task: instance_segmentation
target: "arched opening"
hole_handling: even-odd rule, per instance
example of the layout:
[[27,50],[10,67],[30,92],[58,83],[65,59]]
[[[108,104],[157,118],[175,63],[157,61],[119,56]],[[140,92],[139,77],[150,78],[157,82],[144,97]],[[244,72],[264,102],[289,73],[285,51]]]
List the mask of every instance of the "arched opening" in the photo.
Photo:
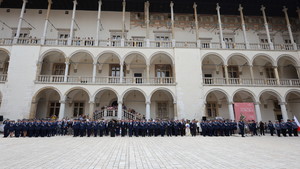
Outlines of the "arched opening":
[[230,119],[229,111],[228,106],[228,98],[226,94],[220,91],[219,91],[215,90],[217,91],[212,91],[207,95],[206,100],[206,111],[204,115],[205,117],[206,115],[207,119],[213,119],[217,118]]
[[93,57],[89,54],[85,52],[81,52],[74,54],[70,59],[70,68],[68,72],[68,75],[67,82],[78,83],[91,83],[93,78],[92,79],[93,73]]
[[255,83],[258,84],[262,83],[263,82],[271,82],[273,79],[274,83],[276,83],[276,79],[274,67],[273,62],[269,57],[262,55],[260,55],[256,57],[255,58],[253,61],[253,75],[255,78]]
[[174,65],[172,59],[167,54],[161,53],[159,53],[151,57],[149,72],[150,79],[150,83],[174,83]]
[[255,98],[254,97],[250,92],[246,91],[242,91],[244,90],[236,92],[234,96],[233,97],[233,102],[241,102],[239,103],[248,102],[253,102],[253,103],[255,102]]
[[146,59],[140,54],[136,53],[132,53],[126,57],[124,61],[124,65],[126,65],[126,67],[124,75],[124,82],[129,84],[133,83],[135,84],[139,84],[146,83],[147,79],[147,72]]
[[271,120],[272,121],[284,119],[283,118],[280,103],[281,101],[279,96],[275,93],[271,91],[267,91],[263,93],[262,93],[259,99],[261,104],[260,107],[260,109],[262,113],[262,120],[266,122],[267,121]]
[[[92,113],[89,113],[94,111],[92,110],[90,110],[89,101],[89,95],[85,90],[81,89],[75,89],[71,91],[66,95],[65,105],[66,103],[65,113],[65,117],[70,118],[87,117]],[[92,118],[91,116],[90,118]]]
[[124,73],[126,69],[126,66],[123,67],[123,70],[120,69],[122,69],[119,57],[116,54],[112,53],[105,53],[98,57],[97,63],[96,80],[95,78],[96,83],[119,83],[120,81],[121,72],[123,71],[124,76],[125,75]]
[[109,118],[115,118],[117,117],[118,107],[118,98],[115,92],[111,90],[106,89],[101,91],[96,94],[94,102],[95,102],[95,104],[94,119]]
[[297,80],[299,79],[299,75],[296,67],[298,66],[296,61],[292,58],[288,56],[282,56],[278,61],[278,71],[279,77],[281,80],[285,80],[290,79]]
[[9,65],[9,58],[10,58],[7,52],[0,50],[0,82],[6,82],[7,80],[7,76]]
[[51,51],[44,56],[42,62],[41,60],[41,65],[37,65],[41,67],[39,67],[38,71],[39,76],[38,77],[38,81],[47,82],[62,82],[64,81],[64,77],[66,66],[65,62],[66,60],[64,54],[60,52],[56,51]]
[[208,85],[211,84],[226,84],[225,78],[224,67],[224,63],[222,59],[219,56],[212,54],[205,57],[202,62],[202,66],[203,80],[204,84]]
[[137,90],[131,90],[127,92],[126,93],[123,98],[123,105],[124,111],[129,113],[134,116],[138,119],[145,119],[146,111],[145,112],[146,108],[145,102],[146,102],[145,96],[141,91]]
[[248,61],[245,57],[246,56],[236,55],[232,55],[228,60],[227,73],[228,71],[228,84],[251,84],[251,76],[250,67]]
[[259,109],[257,109],[256,98],[255,100],[254,94],[249,91],[245,90],[238,90],[233,96],[234,108],[233,106],[234,112],[235,120],[240,120],[242,119],[248,121],[255,120],[261,121],[261,113]]
[[49,88],[50,89],[45,89],[41,91],[36,95],[34,99],[33,104],[36,104],[35,110],[33,110],[32,118],[33,117],[37,119],[40,119],[54,117],[58,118],[59,117],[60,107],[60,99],[61,101],[60,95],[56,90]]
[[299,113],[300,107],[300,91],[290,91],[286,96],[287,109],[288,114],[288,118],[290,119],[294,118],[294,115],[299,121],[300,117],[300,111]]
[[150,118],[155,119],[169,119],[167,120],[173,119],[175,118],[174,103],[174,101],[172,95],[169,91],[163,90],[158,90],[153,93],[151,97],[151,102],[150,109],[151,111]]

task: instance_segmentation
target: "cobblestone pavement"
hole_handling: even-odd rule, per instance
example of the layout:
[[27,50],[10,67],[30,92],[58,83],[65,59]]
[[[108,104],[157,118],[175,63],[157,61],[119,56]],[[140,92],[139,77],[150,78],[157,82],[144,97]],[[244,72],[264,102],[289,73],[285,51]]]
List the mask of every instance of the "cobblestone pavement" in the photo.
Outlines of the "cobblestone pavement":
[[127,137],[123,138],[119,137],[115,138],[106,137],[76,138],[69,136],[62,137],[58,136],[49,138],[0,138],[0,168],[18,169],[45,168],[53,169],[56,168],[63,169],[76,168],[80,169],[89,168],[103,168],[107,169],[120,168],[195,168],[224,168],[228,169],[243,168],[260,168],[264,169],[273,168],[299,168],[300,164],[300,138],[292,137],[282,138],[268,136],[260,137],[246,137],[244,138],[236,136],[232,137],[203,137],[199,136],[195,137],[145,137],[131,138]]

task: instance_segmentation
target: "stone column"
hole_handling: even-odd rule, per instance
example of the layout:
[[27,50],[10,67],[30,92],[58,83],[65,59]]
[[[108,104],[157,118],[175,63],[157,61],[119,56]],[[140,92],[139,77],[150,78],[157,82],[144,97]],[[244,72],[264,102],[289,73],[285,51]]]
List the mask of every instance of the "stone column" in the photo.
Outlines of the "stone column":
[[199,38],[199,31],[198,20],[197,9],[197,5],[194,1],[193,9],[194,7],[194,11],[195,23],[195,27],[196,37],[197,47],[200,48],[201,46],[201,42]]
[[123,0],[122,4],[123,8],[122,17],[122,33],[121,46],[124,47],[125,45],[125,14],[126,6],[126,2],[127,1]]
[[239,9],[240,13],[241,21],[243,33],[244,38],[244,42],[246,46],[246,49],[250,49],[250,46],[247,38],[246,29],[244,18],[243,12],[243,8],[240,3],[238,11]]
[[93,65],[93,72],[92,79],[92,83],[95,83],[96,82],[96,78],[97,66],[97,62],[94,62]]
[[66,64],[65,70],[64,81],[66,83],[68,79],[69,70],[69,66],[70,64],[69,60],[66,60],[65,64]]
[[52,0],[48,0],[48,7],[46,16],[44,28],[43,35],[41,38],[41,45],[44,45],[45,43],[46,38],[47,30],[49,19],[50,12],[52,3]]
[[150,105],[151,103],[152,102],[148,101],[146,103],[146,120],[149,120],[151,117]]
[[123,116],[123,105],[122,107],[123,103],[122,101],[118,101],[118,112],[117,116],[119,120],[121,120]]
[[261,103],[257,102],[255,104],[255,109],[256,113],[257,121],[258,122],[262,121],[262,117],[260,108],[260,104]]
[[72,18],[70,30],[70,35],[68,41],[68,45],[72,45],[74,31],[74,27],[75,19],[76,12],[77,0],[74,0],[73,3],[73,7]]
[[22,27],[22,23],[23,19],[26,6],[27,1],[28,2],[27,0],[23,0],[23,3],[19,19],[17,30],[16,35],[13,40],[13,44],[16,44],[20,35],[21,27]]
[[174,104],[174,119],[177,120],[178,120],[178,114],[177,107],[177,103],[176,102],[172,103]]
[[145,1],[145,14],[146,30],[146,47],[150,47],[150,31],[149,27],[150,21],[149,10],[150,4],[148,0],[146,3]]
[[228,69],[228,65],[224,65],[224,69],[225,73],[226,84],[229,84],[229,80]]
[[[234,109],[233,108],[233,104],[231,101],[228,105],[229,112],[230,118],[230,119],[234,121],[235,120]],[[240,119],[235,119],[237,120],[238,120]]]
[[61,100],[60,102],[60,106],[59,117],[60,120],[64,118],[65,116],[65,101]]
[[218,22],[220,33],[219,31],[220,37],[221,48],[225,48],[225,44],[223,36],[223,31],[221,17],[220,12],[220,8],[219,3],[217,3],[217,7],[216,7],[218,18]]
[[265,8],[262,4],[261,9],[263,15],[264,23],[267,35],[269,45],[271,50],[274,50],[274,47],[272,41],[271,43],[271,39],[269,29],[267,20],[265,12]]
[[89,119],[94,119],[93,114],[95,107],[95,102],[94,101],[90,101],[89,104]]
[[147,83],[150,84],[150,66],[151,65],[147,64],[147,69],[146,67],[147,71],[146,69],[147,73],[146,71],[147,74],[147,78],[146,76],[147,79]]
[[124,65],[122,64],[120,64],[120,83],[123,83],[124,73]]
[[292,32],[291,25],[289,19],[289,17],[287,11],[289,9],[284,6],[282,11],[284,12],[286,21],[289,34],[291,42],[291,43],[293,46],[294,50],[297,50],[297,46],[294,40]]
[[254,79],[253,66],[254,65],[250,65],[250,71],[251,79],[251,83],[254,84],[255,83]]
[[286,122],[288,118],[288,115],[286,107],[286,103],[284,102],[280,102],[282,103],[278,103],[280,104],[282,116],[284,121]]
[[99,46],[99,39],[100,41],[99,37],[100,31],[101,18],[101,14],[102,0],[99,0],[98,3],[98,9],[97,24],[97,29],[95,41],[95,46]]
[[278,69],[277,67],[274,67],[274,71],[277,82],[277,85],[280,85],[280,80],[279,76]]
[[174,11],[173,6],[174,8],[174,4],[171,0],[170,4],[171,12],[171,22],[172,36],[172,47],[175,47],[176,45],[175,37],[174,22]]
[[176,83],[176,71],[175,64],[173,64],[172,69],[173,83]]

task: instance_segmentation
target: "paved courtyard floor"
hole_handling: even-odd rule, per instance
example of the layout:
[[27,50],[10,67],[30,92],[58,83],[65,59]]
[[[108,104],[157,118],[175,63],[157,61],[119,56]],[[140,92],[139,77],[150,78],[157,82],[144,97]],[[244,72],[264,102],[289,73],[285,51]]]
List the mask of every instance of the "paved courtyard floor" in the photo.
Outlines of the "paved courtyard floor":
[[292,137],[282,138],[268,136],[260,137],[248,137],[242,138],[237,136],[231,137],[203,137],[199,136],[195,137],[159,137],[131,138],[127,137],[123,138],[119,137],[115,138],[106,137],[74,138],[70,136],[45,138],[2,138],[1,134],[0,143],[0,168],[19,169],[25,169],[46,168],[53,169],[57,168],[61,169],[78,168],[76,169],[93,168],[103,168],[107,169],[120,168],[182,168],[209,168],[236,169],[249,168],[253,169],[260,168],[264,169],[275,168],[284,168],[291,169],[300,167],[300,138]]

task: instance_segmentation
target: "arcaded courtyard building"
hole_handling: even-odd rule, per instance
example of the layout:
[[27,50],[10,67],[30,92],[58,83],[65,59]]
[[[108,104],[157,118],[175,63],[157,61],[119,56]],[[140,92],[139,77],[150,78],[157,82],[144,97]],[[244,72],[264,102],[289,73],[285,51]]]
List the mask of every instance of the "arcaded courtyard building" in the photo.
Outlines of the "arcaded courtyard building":
[[35,118],[46,118],[55,115],[60,118],[75,118],[85,114],[91,118],[146,119],[196,119],[221,117],[225,119],[235,119],[234,105],[240,103],[250,103],[254,104],[257,121],[278,120],[296,117],[300,118],[300,68],[300,1],[295,0],[257,1],[248,0],[244,1],[192,0],[151,0],[147,1],[135,0],[88,0],[0,0],[0,98],[1,102],[0,115],[10,119]]

